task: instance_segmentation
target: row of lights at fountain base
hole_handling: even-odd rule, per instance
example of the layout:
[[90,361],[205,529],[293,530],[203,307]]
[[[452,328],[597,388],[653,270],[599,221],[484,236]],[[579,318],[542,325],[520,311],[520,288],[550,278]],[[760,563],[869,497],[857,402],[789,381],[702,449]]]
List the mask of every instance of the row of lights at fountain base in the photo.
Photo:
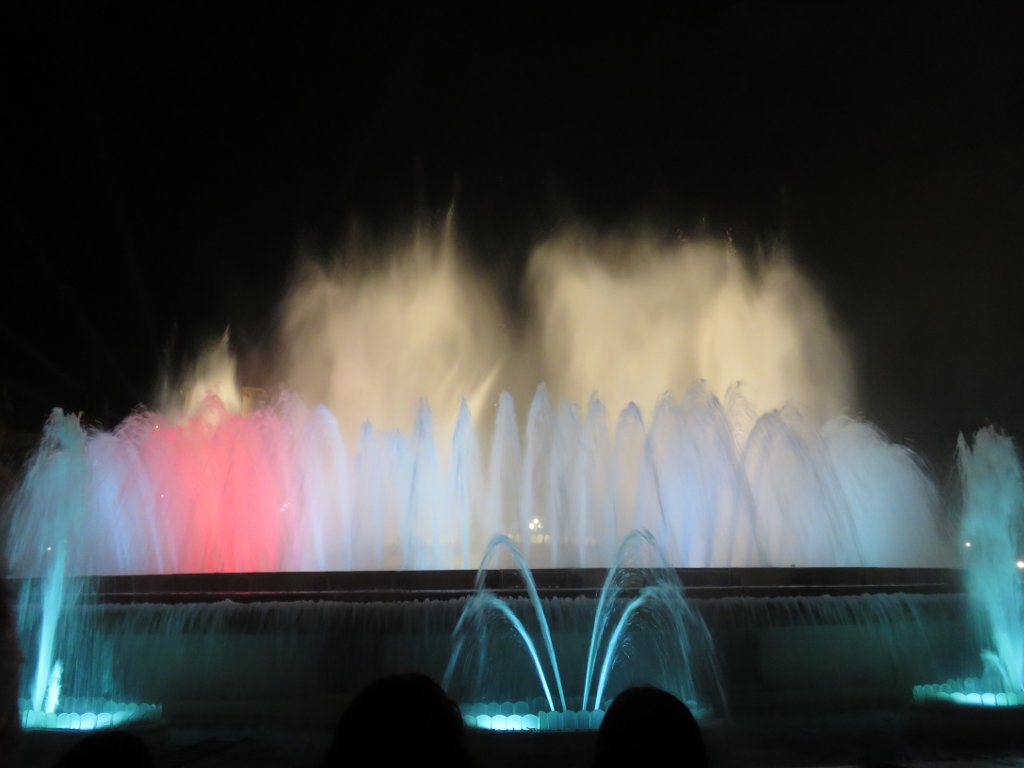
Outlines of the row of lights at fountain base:
[[[578,698],[569,701],[570,708],[565,711],[549,711],[541,708],[547,704],[544,699],[510,702],[485,702],[465,704],[460,707],[464,721],[469,727],[495,731],[580,731],[597,730],[600,726],[610,701],[606,701],[601,709],[581,711],[582,701]],[[710,709],[688,700],[687,705],[698,721],[711,717]]]
[[162,717],[162,707],[159,705],[129,702],[116,702],[107,700],[86,698],[76,699],[72,697],[62,701],[62,706],[66,711],[58,713],[32,709],[30,700],[20,698],[19,703],[22,729],[44,729],[89,731],[98,729],[123,726],[135,723],[156,721]]
[[563,712],[542,712],[524,715],[464,715],[463,719],[469,727],[485,730],[498,731],[561,731],[598,730],[605,714],[602,710],[582,712],[567,711]]
[[[1024,570],[1024,559],[1018,559],[1015,563],[1016,567],[1020,570]],[[972,541],[965,541],[964,546],[969,549],[972,548]]]
[[913,689],[913,698],[916,703],[941,702],[957,705],[984,707],[1019,707],[1024,706],[1024,692],[986,692],[968,689],[977,687],[972,679],[965,680],[954,680],[941,684],[916,685]]

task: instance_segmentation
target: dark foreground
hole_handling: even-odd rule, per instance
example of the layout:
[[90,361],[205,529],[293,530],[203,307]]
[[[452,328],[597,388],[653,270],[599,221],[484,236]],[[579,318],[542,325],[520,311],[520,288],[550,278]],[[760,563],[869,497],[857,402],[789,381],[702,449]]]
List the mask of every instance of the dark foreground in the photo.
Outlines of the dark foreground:
[[[932,727],[910,711],[848,716],[765,717],[730,725],[719,723],[704,729],[712,766],[738,766],[1024,766],[1024,748],[987,739],[983,729],[971,728],[958,733],[945,726]],[[200,728],[181,730],[164,723],[135,730],[150,748],[157,765],[169,768],[255,767],[288,766],[312,768],[321,764],[331,734],[327,731],[302,729],[209,731]],[[498,768],[528,765],[532,768],[588,766],[592,763],[594,733],[492,733],[469,730],[466,742],[482,768]],[[45,768],[51,765],[81,734],[24,732],[12,768]]]

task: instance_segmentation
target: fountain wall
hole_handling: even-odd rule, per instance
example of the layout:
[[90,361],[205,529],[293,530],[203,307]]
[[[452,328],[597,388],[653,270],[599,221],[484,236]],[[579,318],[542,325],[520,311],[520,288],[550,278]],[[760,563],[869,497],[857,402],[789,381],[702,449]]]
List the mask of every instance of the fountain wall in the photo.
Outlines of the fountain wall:
[[[232,600],[222,600],[223,592],[208,592],[215,602],[168,602],[96,603],[78,606],[70,622],[90,622],[113,663],[108,680],[123,696],[139,701],[160,701],[166,718],[184,725],[331,724],[345,703],[362,687],[385,673],[419,670],[441,679],[450,658],[453,632],[466,598],[437,599],[445,590],[445,583],[426,577],[409,589],[390,590],[389,594],[339,590],[328,599],[281,601],[268,592],[237,592]],[[915,574],[901,587],[915,592],[827,595],[844,589],[814,584],[815,570],[787,569],[771,581],[809,582],[754,589],[705,584],[702,596],[689,599],[713,636],[730,714],[737,716],[760,712],[799,712],[825,706],[835,712],[907,706],[914,681],[939,679],[965,664],[973,649],[965,620],[965,601],[948,578],[923,584]],[[596,604],[592,589],[588,595],[542,597],[568,690],[580,687]],[[502,652],[487,669],[488,690],[496,702],[536,699],[543,692],[530,675],[524,649],[510,636],[497,639]],[[643,676],[643,659],[622,661],[612,683],[619,687]],[[532,618],[528,601],[510,588],[503,597],[528,626]],[[542,588],[542,595],[579,593],[579,589]],[[164,600],[196,599],[170,593]],[[856,589],[895,589],[875,584]],[[124,592],[106,599],[127,599]],[[153,592],[134,599],[155,599]],[[435,599],[414,599],[430,593]]]

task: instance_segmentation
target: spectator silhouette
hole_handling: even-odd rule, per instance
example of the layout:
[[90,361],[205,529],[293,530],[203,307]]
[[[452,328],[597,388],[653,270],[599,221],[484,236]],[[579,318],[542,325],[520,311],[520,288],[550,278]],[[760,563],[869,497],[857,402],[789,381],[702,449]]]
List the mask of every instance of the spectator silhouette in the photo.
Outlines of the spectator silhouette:
[[[20,730],[20,721],[17,700],[20,667],[22,659],[15,630],[15,623],[11,608],[10,594],[6,583],[0,579],[0,755],[14,755],[16,740]],[[0,569],[6,565],[0,557]],[[0,497],[3,489],[0,483]]]
[[337,726],[324,763],[325,767],[365,765],[437,765],[465,768],[476,766],[464,744],[464,724],[459,709],[439,685],[426,675],[413,673],[384,677],[374,682],[357,695],[343,714]]
[[88,736],[78,742],[56,762],[54,768],[151,768],[154,764],[148,749],[138,737],[128,732],[116,731],[99,731]]
[[673,695],[654,687],[644,686],[627,689],[616,697],[603,719],[595,744],[594,768],[617,768],[628,765],[643,766],[669,766],[703,768],[708,765],[704,744],[697,722],[686,705]]

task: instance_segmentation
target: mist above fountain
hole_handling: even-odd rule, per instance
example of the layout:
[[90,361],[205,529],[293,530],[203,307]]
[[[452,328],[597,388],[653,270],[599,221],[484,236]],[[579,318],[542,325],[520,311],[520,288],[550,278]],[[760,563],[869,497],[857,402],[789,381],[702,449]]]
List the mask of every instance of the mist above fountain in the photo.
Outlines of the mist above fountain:
[[[782,247],[748,258],[723,239],[660,237],[653,233],[600,234],[569,226],[534,247],[514,301],[507,286],[492,283],[461,255],[451,216],[437,232],[423,231],[387,244],[354,242],[342,247],[327,264],[315,259],[302,263],[283,301],[275,377],[307,403],[324,403],[335,415],[348,445],[355,444],[367,420],[379,431],[406,431],[415,402],[428,399],[438,436],[452,433],[464,399],[482,431],[489,429],[489,412],[504,391],[510,393],[522,416],[540,381],[546,383],[552,400],[586,404],[596,391],[613,419],[633,402],[648,416],[659,398],[669,392],[678,400],[697,380],[721,398],[733,382],[743,382],[745,394],[762,412],[796,402],[810,420],[819,425],[855,405],[855,381],[849,353],[821,294]],[[222,386],[223,374],[210,376],[212,390]],[[225,370],[208,362],[197,368]]]

